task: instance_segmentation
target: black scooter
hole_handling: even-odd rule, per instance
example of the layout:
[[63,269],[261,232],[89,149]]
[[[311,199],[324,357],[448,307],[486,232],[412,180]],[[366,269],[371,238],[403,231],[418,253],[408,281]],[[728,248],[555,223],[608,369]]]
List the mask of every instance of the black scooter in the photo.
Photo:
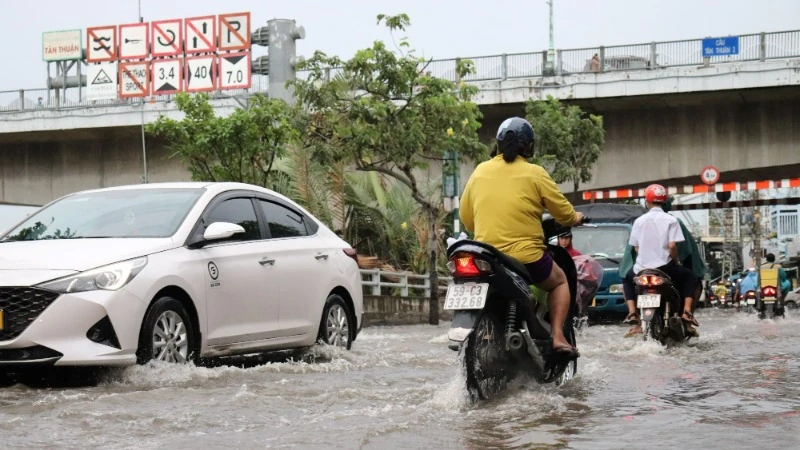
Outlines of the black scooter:
[[634,279],[637,289],[637,306],[640,310],[640,315],[642,322],[643,330],[643,340],[651,339],[659,342],[663,345],[667,345],[670,339],[676,342],[686,341],[693,336],[680,316],[683,300],[674,285],[670,277],[665,273],[657,269],[646,269],[639,272]]
[[[529,275],[524,265],[487,244],[471,240],[459,240],[447,248],[448,266],[453,276],[453,283],[448,289],[443,309],[454,311],[448,336],[450,348],[460,352],[465,369],[467,387],[472,400],[487,399],[500,391],[521,371],[532,375],[537,382],[563,384],[574,376],[577,370],[577,358],[552,351],[551,327],[549,315],[544,306],[532,298]],[[567,251],[559,246],[549,245],[547,249],[553,259],[566,273],[571,296],[571,305],[564,326],[564,335],[572,345],[576,345],[573,322],[578,310],[576,299],[577,274],[573,260]],[[552,218],[546,216],[543,221],[546,241],[567,229],[558,225]]]

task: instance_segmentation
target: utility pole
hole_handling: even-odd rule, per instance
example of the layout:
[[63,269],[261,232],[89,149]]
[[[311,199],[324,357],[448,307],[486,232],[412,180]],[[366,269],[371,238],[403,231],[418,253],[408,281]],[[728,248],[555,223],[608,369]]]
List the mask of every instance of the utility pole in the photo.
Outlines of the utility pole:
[[555,58],[554,37],[553,10],[553,4],[554,0],[549,0],[545,2],[549,7],[549,44],[546,63],[545,62],[544,73],[546,75],[554,75],[555,71],[554,56]]

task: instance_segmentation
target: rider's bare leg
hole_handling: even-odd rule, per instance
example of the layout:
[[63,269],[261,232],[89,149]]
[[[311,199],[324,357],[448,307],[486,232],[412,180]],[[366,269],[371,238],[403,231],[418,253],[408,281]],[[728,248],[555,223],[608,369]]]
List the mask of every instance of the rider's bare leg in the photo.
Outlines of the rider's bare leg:
[[636,304],[635,300],[626,300],[627,305],[628,307],[629,313],[628,317],[635,316],[637,317],[633,325],[626,333],[626,337],[628,337],[642,332],[640,319],[639,321],[638,316],[638,312],[636,309]]
[[547,279],[536,285],[539,288],[548,292],[548,302],[550,315],[553,344],[554,348],[572,347],[566,339],[563,333],[563,325],[568,313],[570,305],[570,292],[566,276],[562,269],[558,265],[553,264],[551,272]]

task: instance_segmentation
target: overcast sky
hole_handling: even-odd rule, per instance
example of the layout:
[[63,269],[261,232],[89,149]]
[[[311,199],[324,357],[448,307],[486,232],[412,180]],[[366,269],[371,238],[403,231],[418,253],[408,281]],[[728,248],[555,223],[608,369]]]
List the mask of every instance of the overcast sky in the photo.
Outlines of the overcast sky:
[[[309,56],[317,49],[344,57],[351,56],[355,50],[368,46],[375,39],[389,39],[388,33],[376,26],[375,17],[378,13],[406,13],[411,16],[412,26],[409,35],[412,45],[427,57],[445,58],[545,50],[548,44],[548,11],[545,0],[289,0],[279,1],[227,0],[141,0],[143,17],[148,21],[244,11],[252,12],[253,29],[273,18],[293,18],[306,29],[306,39],[298,42],[298,54]],[[555,0],[555,39],[557,48],[572,48],[742,34],[800,28],[800,0]],[[4,70],[0,74],[0,90],[45,87],[46,65],[41,59],[41,32],[82,28],[86,27],[136,22],[138,15],[138,0],[1,0],[0,37],[5,49]],[[265,48],[255,47],[256,56],[266,53]]]

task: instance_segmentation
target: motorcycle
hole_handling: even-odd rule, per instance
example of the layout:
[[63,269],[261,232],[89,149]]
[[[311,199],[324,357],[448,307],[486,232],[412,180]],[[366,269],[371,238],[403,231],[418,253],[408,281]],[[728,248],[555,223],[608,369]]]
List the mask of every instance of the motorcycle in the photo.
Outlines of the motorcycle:
[[779,297],[779,291],[777,286],[762,286],[760,299],[757,304],[758,316],[762,320],[768,317],[768,316],[773,319],[777,317],[784,317],[784,313],[785,309],[782,301]]
[[[465,239],[454,242],[447,250],[448,267],[453,277],[453,284],[449,285],[443,309],[453,311],[451,327],[448,332],[449,348],[459,352],[466,374],[467,389],[473,401],[488,399],[502,390],[508,382],[521,372],[531,374],[538,383],[553,383],[560,385],[573,378],[577,371],[577,358],[552,351],[551,325],[545,299],[532,299],[531,281],[527,270],[523,264],[485,243]],[[576,346],[574,323],[578,310],[576,297],[577,287],[577,271],[572,258],[566,250],[556,245],[548,245],[547,249],[554,261],[565,272],[570,291],[570,307],[563,328],[564,334],[571,345]],[[547,242],[566,228],[557,224],[551,216],[542,221]]]
[[752,312],[755,307],[757,300],[756,291],[752,290],[748,290],[744,295],[743,305],[744,312],[748,313]]
[[686,325],[680,316],[681,307],[683,300],[668,275],[660,270],[656,269],[643,269],[634,279],[637,292],[637,306],[640,310],[640,314],[643,330],[643,340],[651,339],[657,341],[663,345],[667,345],[669,339],[678,342],[686,341],[692,337]]
[[715,295],[711,295],[709,296],[710,304],[713,307],[718,307],[719,302],[719,298]]

